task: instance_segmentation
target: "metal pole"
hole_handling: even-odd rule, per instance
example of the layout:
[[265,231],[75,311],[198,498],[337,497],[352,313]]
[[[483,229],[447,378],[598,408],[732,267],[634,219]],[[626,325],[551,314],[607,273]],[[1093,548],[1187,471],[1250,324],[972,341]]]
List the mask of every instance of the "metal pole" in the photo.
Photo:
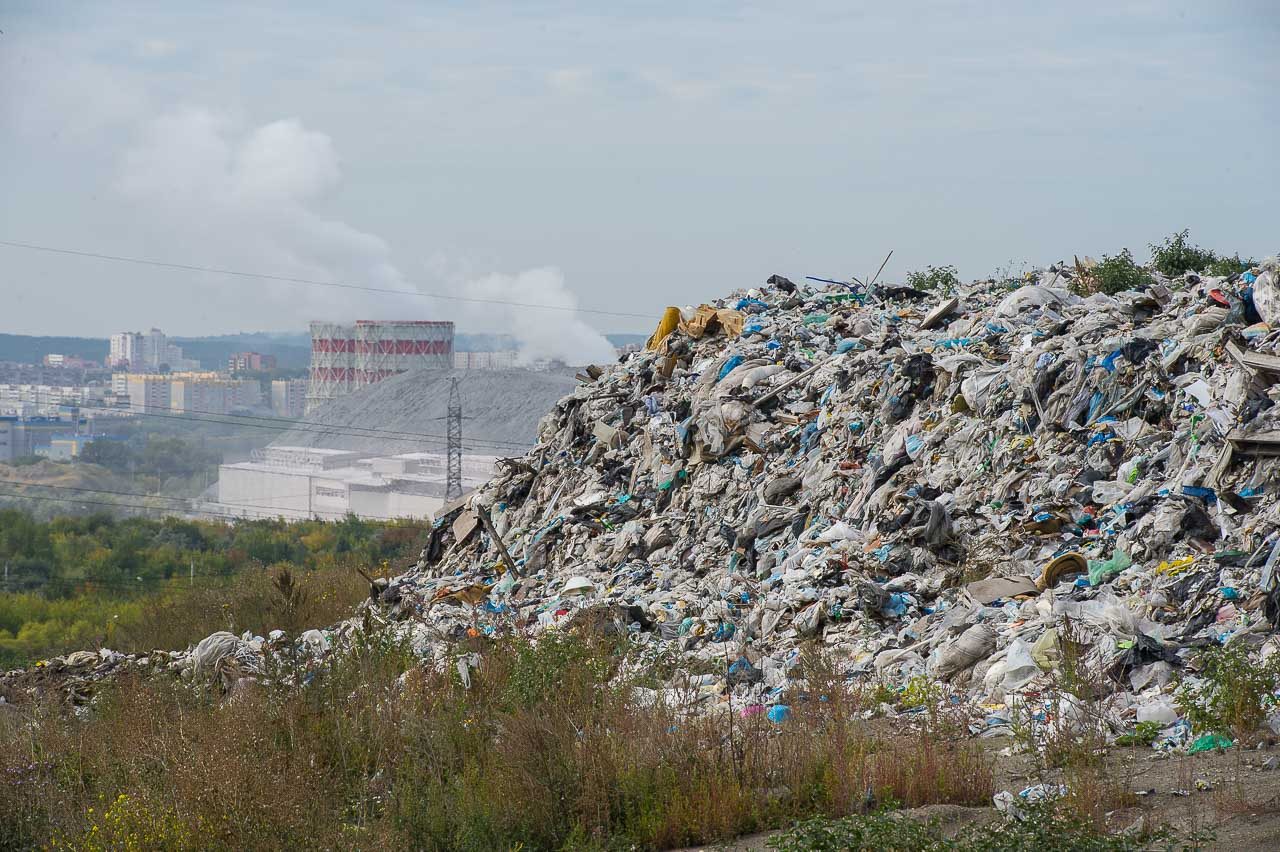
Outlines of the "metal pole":
[[445,500],[450,502],[459,498],[463,494],[462,481],[462,407],[457,378],[453,376],[451,380],[447,416],[447,462]]

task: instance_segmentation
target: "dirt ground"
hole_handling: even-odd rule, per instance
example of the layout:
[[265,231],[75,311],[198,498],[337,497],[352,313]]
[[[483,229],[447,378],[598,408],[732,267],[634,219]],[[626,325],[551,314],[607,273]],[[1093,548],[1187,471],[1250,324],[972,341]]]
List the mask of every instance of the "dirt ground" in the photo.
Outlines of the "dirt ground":
[[[1164,756],[1145,748],[1115,750],[1107,757],[1106,774],[1116,786],[1137,794],[1138,805],[1109,812],[1108,824],[1115,830],[1143,826],[1150,828],[1167,825],[1183,832],[1211,831],[1215,839],[1204,848],[1251,852],[1273,852],[1280,849],[1280,768],[1266,768],[1269,759],[1280,767],[1280,746],[1255,750],[1232,749],[1225,752]],[[951,837],[968,825],[1002,819],[994,807],[980,808],[935,804],[903,812],[921,820],[938,819],[946,835]],[[1038,769],[1027,757],[1001,757],[996,762],[997,789],[1017,792],[1035,783],[1062,783],[1062,771]],[[764,852],[772,832],[740,838],[731,843],[687,849],[680,852],[700,850],[727,852]]]

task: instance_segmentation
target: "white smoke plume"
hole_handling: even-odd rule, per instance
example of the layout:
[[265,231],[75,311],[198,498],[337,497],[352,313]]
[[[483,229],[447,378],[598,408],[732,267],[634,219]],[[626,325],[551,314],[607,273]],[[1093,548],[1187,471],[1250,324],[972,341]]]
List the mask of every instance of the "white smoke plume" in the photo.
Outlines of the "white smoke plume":
[[[468,296],[517,304],[471,304],[466,311],[477,329],[508,333],[519,340],[519,361],[527,363],[541,359],[558,359],[574,365],[612,362],[616,356],[614,348],[605,337],[578,317],[576,295],[566,287],[563,274],[559,269],[547,267],[528,270],[514,275],[492,274],[472,281],[464,287]],[[553,306],[565,310],[556,310],[521,307],[520,304]]]
[[[164,255],[211,259],[218,266],[299,278],[350,283],[407,292],[413,291],[390,260],[390,249],[382,239],[315,212],[314,206],[338,185],[342,171],[330,137],[289,118],[246,130],[228,118],[203,109],[187,109],[160,118],[148,124],[139,143],[126,153],[118,188],[139,207],[165,241]],[[429,306],[420,298],[258,281],[247,284],[210,276],[194,297],[197,311],[202,300],[229,296],[245,300],[246,328],[297,326],[308,319],[374,318],[425,315]]]
[[[552,310],[429,299],[419,296],[392,261],[390,247],[381,238],[319,213],[316,208],[341,182],[341,164],[330,137],[290,118],[248,128],[229,117],[204,109],[185,109],[149,122],[138,143],[126,153],[117,186],[123,195],[137,205],[150,230],[161,238],[157,256],[205,259],[219,267],[399,291],[391,294],[204,276],[200,287],[190,288],[190,316],[225,315],[228,298],[244,302],[245,329],[297,328],[312,319],[456,319],[461,330],[505,333],[519,339],[521,360],[560,359],[572,364],[613,360],[613,347],[572,310]],[[428,282],[425,289],[470,297],[577,309],[576,299],[557,268],[538,268],[514,274],[456,277]]]

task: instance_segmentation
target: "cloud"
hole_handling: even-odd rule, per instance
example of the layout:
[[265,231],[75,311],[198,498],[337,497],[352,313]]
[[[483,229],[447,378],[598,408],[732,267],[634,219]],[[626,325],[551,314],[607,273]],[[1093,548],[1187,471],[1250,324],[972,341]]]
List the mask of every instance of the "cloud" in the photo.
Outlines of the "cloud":
[[137,121],[150,107],[151,97],[135,73],[96,61],[89,57],[91,50],[82,39],[39,37],[17,42],[16,46],[0,45],[0,76],[5,82],[0,88],[0,143],[10,138],[24,150],[32,149],[47,153],[53,147],[60,151],[77,147],[101,147],[104,135]]
[[[246,328],[295,327],[307,320],[396,319],[455,317],[463,329],[503,332],[520,339],[522,360],[557,358],[576,364],[614,359],[613,346],[577,316],[577,302],[558,268],[539,268],[513,274],[475,275],[470,264],[451,261],[436,250],[426,257],[440,290],[482,299],[554,306],[564,310],[541,310],[510,305],[444,302],[423,297],[392,261],[390,246],[381,238],[318,212],[318,208],[342,183],[341,163],[331,137],[288,118],[249,128],[227,115],[200,108],[186,108],[152,120],[125,155],[116,187],[184,259],[205,258],[221,267],[378,288],[393,292],[377,293],[256,281],[242,292]],[[225,310],[228,283],[212,277],[192,293],[193,303],[221,301]]]
[[594,72],[588,68],[559,68],[551,71],[547,75],[548,83],[552,89],[563,94],[576,95],[584,93],[591,88],[594,78]]
[[[148,122],[137,143],[126,152],[116,187],[148,224],[191,258],[207,258],[218,265],[291,277],[340,282],[401,292],[387,295],[276,283],[255,284],[253,302],[246,304],[246,327],[260,327],[318,319],[409,317],[422,313],[425,306],[391,260],[390,248],[381,238],[319,213],[315,207],[341,183],[341,164],[329,135],[308,129],[297,119],[284,119],[246,129],[229,116],[200,108],[185,108]],[[208,298],[208,286],[200,294]]]
[[137,48],[138,55],[144,59],[161,59],[170,57],[179,52],[179,46],[176,42],[165,39],[155,38],[142,41]]

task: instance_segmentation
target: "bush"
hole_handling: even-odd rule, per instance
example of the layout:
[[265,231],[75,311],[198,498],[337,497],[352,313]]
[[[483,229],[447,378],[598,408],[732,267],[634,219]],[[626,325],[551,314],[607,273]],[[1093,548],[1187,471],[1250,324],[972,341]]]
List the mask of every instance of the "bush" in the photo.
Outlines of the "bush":
[[959,287],[960,281],[956,268],[950,265],[935,267],[931,265],[922,271],[914,271],[908,274],[906,284],[918,290],[935,291],[945,294],[953,292]]
[[111,823],[172,839],[175,848],[191,835],[205,848],[603,849],[680,847],[770,829],[818,815],[841,817],[861,810],[868,795],[909,806],[939,803],[988,805],[995,788],[991,766],[979,743],[929,728],[906,735],[874,734],[864,724],[857,691],[846,683],[842,694],[823,687],[824,702],[790,695],[794,714],[780,726],[732,701],[718,715],[692,718],[635,687],[616,642],[568,634],[472,641],[480,660],[463,679],[456,666],[419,666],[403,644],[359,633],[352,647],[318,667],[280,656],[267,661],[271,678],[225,698],[162,674],[101,689],[86,720],[57,708],[28,707],[0,715],[0,778],[21,778],[22,784],[0,784],[0,846],[41,847],[54,838],[81,839],[103,831],[102,802],[122,802],[111,811]]
[[1239,274],[1257,265],[1257,261],[1252,259],[1243,259],[1237,254],[1231,257],[1218,257],[1206,267],[1204,271],[1207,275],[1218,277],[1226,277]]
[[1151,244],[1152,258],[1152,266],[1161,273],[1169,277],[1181,276],[1189,271],[1200,272],[1204,271],[1217,259],[1215,253],[1192,245],[1189,241],[1189,228],[1168,237],[1162,244]]
[[1273,655],[1265,664],[1255,663],[1249,657],[1247,649],[1239,642],[1209,649],[1199,657],[1200,672],[1205,682],[1196,686],[1183,682],[1175,693],[1175,702],[1196,733],[1232,734],[1238,739],[1249,737],[1261,726],[1276,703],[1275,692],[1280,686],[1280,655]]
[[1147,272],[1135,263],[1129,250],[1124,248],[1118,255],[1112,256],[1106,255],[1094,267],[1072,281],[1070,289],[1078,295],[1086,296],[1099,292],[1110,295],[1132,290],[1140,290],[1150,285],[1151,277]]

